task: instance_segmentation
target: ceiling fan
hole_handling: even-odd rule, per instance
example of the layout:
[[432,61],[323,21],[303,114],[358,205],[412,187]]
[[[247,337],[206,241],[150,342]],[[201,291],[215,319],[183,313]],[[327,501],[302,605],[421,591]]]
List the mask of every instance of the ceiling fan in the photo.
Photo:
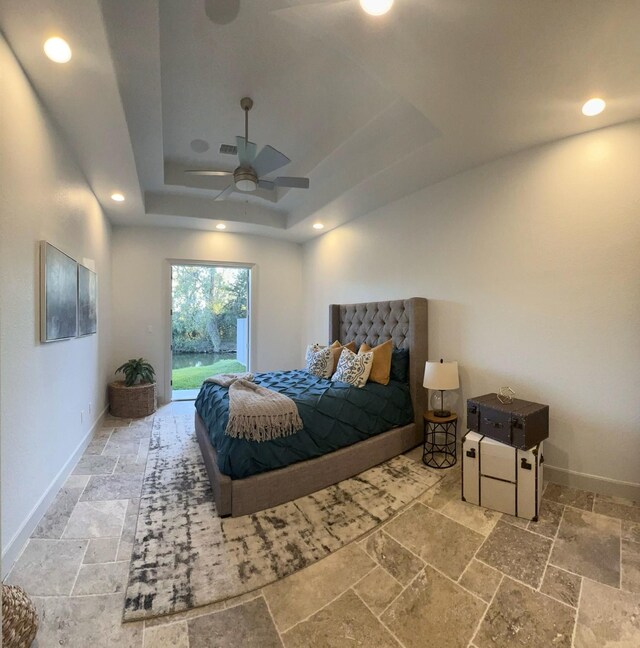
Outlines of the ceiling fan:
[[194,169],[184,170],[185,174],[204,176],[232,176],[232,182],[216,196],[215,200],[222,200],[235,191],[252,192],[259,188],[274,191],[276,187],[309,189],[309,179],[302,177],[291,177],[281,176],[271,180],[264,179],[265,176],[288,164],[291,160],[285,155],[269,145],[264,146],[260,152],[256,154],[257,150],[256,144],[248,140],[248,114],[253,106],[253,102],[251,98],[246,97],[241,99],[240,105],[245,113],[245,136],[236,136],[236,146],[223,144],[220,148],[221,153],[238,155],[239,165],[233,172],[229,171],[210,169]]

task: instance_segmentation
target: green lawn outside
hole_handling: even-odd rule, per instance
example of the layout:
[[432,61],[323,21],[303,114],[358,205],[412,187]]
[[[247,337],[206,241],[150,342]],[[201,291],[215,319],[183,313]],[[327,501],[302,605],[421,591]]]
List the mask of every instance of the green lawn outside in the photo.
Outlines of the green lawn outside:
[[231,359],[221,360],[211,365],[196,367],[188,367],[172,370],[172,390],[182,390],[199,389],[205,379],[211,376],[224,373],[229,373],[242,372],[246,371],[246,367],[238,361]]

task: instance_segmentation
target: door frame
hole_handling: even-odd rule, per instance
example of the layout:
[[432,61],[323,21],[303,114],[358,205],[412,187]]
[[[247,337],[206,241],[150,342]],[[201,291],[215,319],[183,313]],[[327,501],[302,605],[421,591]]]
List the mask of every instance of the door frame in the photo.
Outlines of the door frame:
[[257,351],[256,344],[256,333],[255,318],[257,298],[256,294],[257,276],[257,267],[256,263],[173,258],[165,259],[164,275],[165,293],[165,302],[164,306],[167,317],[162,319],[166,322],[164,336],[164,388],[162,396],[164,402],[169,403],[173,401],[172,373],[172,266],[179,265],[204,266],[238,268],[246,268],[249,272],[248,288],[249,292],[248,299],[248,366],[246,370],[250,371],[255,365]]

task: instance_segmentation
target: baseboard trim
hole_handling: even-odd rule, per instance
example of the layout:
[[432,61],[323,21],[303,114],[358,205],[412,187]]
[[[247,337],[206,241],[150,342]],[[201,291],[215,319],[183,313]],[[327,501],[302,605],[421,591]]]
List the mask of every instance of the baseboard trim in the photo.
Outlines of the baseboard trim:
[[551,482],[583,490],[591,491],[599,494],[622,497],[640,502],[640,483],[621,481],[574,471],[549,465],[545,463],[544,468],[544,477]]
[[6,577],[16,559],[17,559],[30,536],[40,521],[42,517],[55,498],[58,492],[72,471],[80,457],[91,440],[95,431],[99,428],[108,410],[108,405],[106,405],[90,429],[52,481],[31,511],[27,516],[21,526],[2,551],[2,566],[1,570],[2,580]]

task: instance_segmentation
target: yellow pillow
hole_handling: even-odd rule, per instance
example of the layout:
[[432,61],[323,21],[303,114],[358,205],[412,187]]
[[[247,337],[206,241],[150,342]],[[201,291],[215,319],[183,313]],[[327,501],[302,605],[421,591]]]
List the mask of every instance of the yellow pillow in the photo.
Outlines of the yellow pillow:
[[345,345],[341,345],[341,343],[337,340],[330,345],[333,360],[332,371],[332,376],[334,372],[335,373],[340,356],[343,348],[347,348],[355,354],[356,350],[355,342],[352,341]]
[[358,353],[361,354],[368,352],[373,352],[373,363],[369,377],[369,381],[375,382],[380,384],[387,385],[390,380],[390,374],[393,345],[392,339],[385,342],[373,348],[364,343],[360,347]]

